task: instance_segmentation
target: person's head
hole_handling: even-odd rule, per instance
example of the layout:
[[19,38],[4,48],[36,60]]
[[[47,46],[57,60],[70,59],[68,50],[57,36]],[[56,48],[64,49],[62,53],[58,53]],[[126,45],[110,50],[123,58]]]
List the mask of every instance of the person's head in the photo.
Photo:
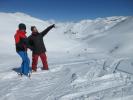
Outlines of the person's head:
[[24,31],[26,31],[26,25],[24,23],[20,23],[18,26],[19,30]]
[[32,33],[38,33],[38,31],[36,27],[37,26],[31,26],[31,29]]

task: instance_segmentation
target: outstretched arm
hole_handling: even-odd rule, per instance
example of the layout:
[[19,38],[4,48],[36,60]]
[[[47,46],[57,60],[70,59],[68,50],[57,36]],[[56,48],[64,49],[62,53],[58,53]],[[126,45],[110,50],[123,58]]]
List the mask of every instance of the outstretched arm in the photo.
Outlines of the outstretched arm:
[[52,25],[48,27],[43,31],[41,32],[42,36],[45,36],[51,29],[55,27],[55,24]]

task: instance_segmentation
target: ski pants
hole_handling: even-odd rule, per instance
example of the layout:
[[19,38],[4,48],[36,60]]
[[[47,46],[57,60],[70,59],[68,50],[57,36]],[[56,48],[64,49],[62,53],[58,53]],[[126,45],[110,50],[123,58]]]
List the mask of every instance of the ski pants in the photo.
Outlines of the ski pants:
[[26,51],[19,51],[21,52],[17,52],[21,58],[22,60],[21,68],[21,72],[20,73],[25,75],[29,75],[28,74],[30,71],[30,60],[29,59]]
[[45,70],[49,70],[48,69],[47,57],[45,53],[42,53],[38,54],[32,54],[32,70],[36,71],[37,69],[38,59],[40,56],[43,66],[44,71]]

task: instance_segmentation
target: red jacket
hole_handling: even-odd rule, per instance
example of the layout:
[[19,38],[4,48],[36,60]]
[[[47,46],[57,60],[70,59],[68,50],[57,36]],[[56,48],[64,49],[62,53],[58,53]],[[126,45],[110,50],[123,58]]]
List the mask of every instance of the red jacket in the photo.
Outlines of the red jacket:
[[16,50],[17,52],[22,51],[27,51],[26,43],[27,35],[26,37],[26,32],[19,30],[17,30],[15,35],[14,38],[15,38]]

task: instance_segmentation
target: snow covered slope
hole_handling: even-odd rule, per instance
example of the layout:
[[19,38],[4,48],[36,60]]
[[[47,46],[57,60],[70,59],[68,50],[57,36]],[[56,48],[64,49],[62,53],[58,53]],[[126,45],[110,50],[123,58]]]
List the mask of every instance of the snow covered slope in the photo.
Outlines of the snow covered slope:
[[[27,27],[27,36],[29,36],[31,34],[30,27],[35,25],[36,27],[37,25],[38,30],[41,31],[42,31],[47,27],[52,24],[53,24],[52,22],[44,21],[37,19],[25,14],[21,13],[13,13],[15,14],[9,13],[0,13],[0,23],[1,21],[0,26],[2,27],[0,31],[1,35],[0,42],[3,44],[0,44],[0,48],[3,48],[4,50],[5,51],[0,51],[0,53],[9,53],[7,52],[12,53],[14,50],[14,35],[17,29],[19,23],[25,23]],[[76,44],[78,43],[64,36],[64,34],[62,34],[63,29],[61,29],[57,28],[57,29],[50,31],[50,32],[46,37],[46,44],[49,44],[47,45],[46,45],[48,49],[48,51],[54,51],[52,52],[60,51],[60,52],[65,50],[70,47],[73,47],[75,43]],[[10,49],[7,49],[8,48]]]
[[[112,17],[102,18],[98,18],[95,20],[83,20],[79,22],[75,23],[73,22],[67,23],[63,23],[57,22],[56,24],[57,28],[53,30],[47,35],[45,40],[48,51],[58,52],[59,51],[61,52],[72,51],[72,49],[76,49],[82,48],[82,49],[86,48],[86,44],[80,43],[85,41],[75,41],[75,39],[88,40],[89,40],[104,33],[110,29],[114,26],[128,18],[126,17],[118,16],[120,17]],[[31,35],[30,28],[32,25],[36,25],[39,30],[40,31],[41,31],[47,27],[48,25],[53,24],[52,22],[48,21],[44,21],[37,19],[25,14],[21,13],[13,13],[15,14],[9,13],[0,13],[0,26],[2,26],[1,31],[0,29],[1,36],[0,41],[2,41],[1,48],[3,48],[5,51],[3,52],[7,52],[14,51],[14,46],[13,48],[14,41],[13,37],[17,28],[17,25],[22,22],[26,24],[27,26],[27,35]],[[6,45],[4,44],[10,44],[10,46]],[[89,51],[94,51],[94,49],[93,49]],[[5,49],[10,48],[9,50],[8,50]],[[107,32],[106,34],[108,34]]]
[[[26,14],[20,13],[0,13],[0,50],[0,100],[132,100],[133,98],[133,60],[132,54],[133,48],[132,44],[133,40],[133,17],[116,16],[112,17],[102,18],[98,18],[94,20],[84,20],[77,22],[68,22],[44,21],[30,16]],[[31,79],[25,77],[18,77],[16,70],[21,65],[21,60],[15,51],[14,40],[14,36],[17,26],[21,21],[27,25],[27,36],[30,35],[30,26],[36,25],[39,31],[41,31],[50,25],[54,23],[56,24],[56,28],[49,32],[47,36],[43,39],[47,48],[47,52],[50,71],[41,71],[39,68],[43,66],[39,60],[38,72],[31,75]],[[31,53],[29,50],[29,56],[31,59]]]
[[122,54],[128,56],[126,55],[131,56],[129,55],[133,54],[133,45],[132,47],[133,38],[132,40],[133,34],[133,17],[128,17],[126,20],[122,21],[110,29],[104,32],[99,36],[98,36],[92,40],[90,42],[88,39],[88,44],[94,45],[101,48],[102,50],[104,47],[104,51],[105,50],[112,54],[112,53],[116,55],[117,54]]

